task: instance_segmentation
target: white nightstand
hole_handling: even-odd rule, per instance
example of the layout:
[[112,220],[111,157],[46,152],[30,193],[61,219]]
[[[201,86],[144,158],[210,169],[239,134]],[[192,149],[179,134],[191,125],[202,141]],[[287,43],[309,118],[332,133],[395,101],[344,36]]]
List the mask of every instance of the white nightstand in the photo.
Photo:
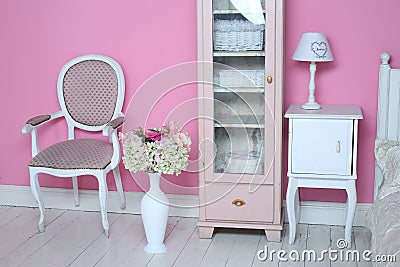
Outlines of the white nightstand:
[[356,170],[357,152],[357,144],[358,120],[363,118],[362,112],[360,106],[356,105],[322,105],[322,109],[316,110],[302,110],[300,105],[295,104],[290,106],[285,115],[289,120],[288,171],[289,182],[286,197],[286,203],[289,222],[289,245],[294,243],[296,232],[296,226],[299,220],[300,214],[300,210],[298,192],[298,187],[345,189],[348,197],[347,202],[348,207],[345,228],[345,239],[350,247],[351,241],[351,230],[354,217],[357,198],[355,182],[357,178]]

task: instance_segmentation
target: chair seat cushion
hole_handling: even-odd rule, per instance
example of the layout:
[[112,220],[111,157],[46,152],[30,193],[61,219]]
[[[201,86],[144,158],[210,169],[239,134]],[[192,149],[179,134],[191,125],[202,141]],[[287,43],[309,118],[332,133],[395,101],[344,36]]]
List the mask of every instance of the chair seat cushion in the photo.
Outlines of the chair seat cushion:
[[29,163],[29,167],[43,167],[57,169],[105,169],[109,163],[110,165],[113,152],[113,147],[111,143],[94,139],[75,139],[73,140],[69,140],[58,143],[51,146],[38,153]]

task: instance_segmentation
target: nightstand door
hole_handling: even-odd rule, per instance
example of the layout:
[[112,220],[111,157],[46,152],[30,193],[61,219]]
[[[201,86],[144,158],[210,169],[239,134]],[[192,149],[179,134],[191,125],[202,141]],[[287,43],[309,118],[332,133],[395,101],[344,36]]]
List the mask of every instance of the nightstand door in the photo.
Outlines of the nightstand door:
[[292,124],[292,155],[291,159],[292,173],[313,174],[351,175],[352,169],[352,148],[353,120],[325,119],[293,119]]

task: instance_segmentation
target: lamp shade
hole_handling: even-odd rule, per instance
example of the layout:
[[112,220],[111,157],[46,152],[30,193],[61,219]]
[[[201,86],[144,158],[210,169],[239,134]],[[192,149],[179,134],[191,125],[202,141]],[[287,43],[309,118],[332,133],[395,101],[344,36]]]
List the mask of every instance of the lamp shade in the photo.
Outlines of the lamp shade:
[[306,32],[302,34],[302,35],[294,53],[292,59],[298,61],[324,62],[333,61],[334,59],[332,54],[331,49],[325,35],[323,33],[315,32]]

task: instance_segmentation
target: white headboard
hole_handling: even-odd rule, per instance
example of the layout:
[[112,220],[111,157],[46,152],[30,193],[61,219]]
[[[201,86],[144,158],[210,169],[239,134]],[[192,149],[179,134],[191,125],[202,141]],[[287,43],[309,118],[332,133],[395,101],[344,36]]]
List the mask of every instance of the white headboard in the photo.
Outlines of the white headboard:
[[[400,140],[400,69],[394,69],[389,65],[390,54],[386,52],[381,54],[381,63],[379,69],[379,79],[378,102],[377,125],[377,129],[376,138],[379,139]],[[382,172],[377,165],[375,168],[375,175],[374,198],[376,198],[377,191],[383,180]]]

